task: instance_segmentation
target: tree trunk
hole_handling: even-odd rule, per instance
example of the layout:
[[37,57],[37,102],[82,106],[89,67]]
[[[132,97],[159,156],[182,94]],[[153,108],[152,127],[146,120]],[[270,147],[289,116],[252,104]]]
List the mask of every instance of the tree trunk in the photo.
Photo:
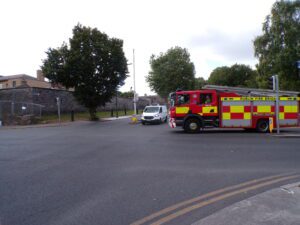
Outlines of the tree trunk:
[[95,121],[99,120],[99,119],[96,114],[97,112],[96,108],[89,108],[90,119],[91,121]]

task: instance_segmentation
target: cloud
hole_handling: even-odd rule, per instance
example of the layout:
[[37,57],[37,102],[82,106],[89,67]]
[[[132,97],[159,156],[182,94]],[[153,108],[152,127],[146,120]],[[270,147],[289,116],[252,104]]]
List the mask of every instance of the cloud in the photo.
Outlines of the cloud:
[[258,32],[256,31],[252,31],[241,33],[236,33],[230,34],[216,30],[208,30],[205,34],[194,36],[190,39],[190,46],[193,48],[209,49],[211,52],[226,61],[237,61],[235,62],[253,60],[254,54],[253,41]]

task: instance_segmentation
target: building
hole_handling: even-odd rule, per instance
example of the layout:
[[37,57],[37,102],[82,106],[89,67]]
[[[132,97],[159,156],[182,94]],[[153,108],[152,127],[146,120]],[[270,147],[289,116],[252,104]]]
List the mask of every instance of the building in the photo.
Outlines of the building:
[[49,82],[45,81],[45,77],[43,75],[41,70],[38,70],[37,73],[37,78],[24,74],[13,75],[7,76],[0,76],[0,89],[16,88],[21,87],[27,87],[46,88],[51,88],[51,84]]

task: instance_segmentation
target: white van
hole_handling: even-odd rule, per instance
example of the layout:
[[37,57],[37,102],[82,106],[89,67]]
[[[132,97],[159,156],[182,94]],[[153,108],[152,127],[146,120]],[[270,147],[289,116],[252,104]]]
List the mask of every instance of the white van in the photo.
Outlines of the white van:
[[143,112],[141,119],[142,124],[144,125],[147,123],[158,123],[167,122],[167,107],[164,105],[157,105],[155,106],[146,106]]

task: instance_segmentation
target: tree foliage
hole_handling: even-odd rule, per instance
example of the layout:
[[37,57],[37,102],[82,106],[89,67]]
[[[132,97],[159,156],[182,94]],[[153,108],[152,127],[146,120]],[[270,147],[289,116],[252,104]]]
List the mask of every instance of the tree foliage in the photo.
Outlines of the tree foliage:
[[203,85],[204,87],[207,83],[207,79],[206,81],[203,77],[197,77],[199,78],[195,78],[195,84],[194,88],[195,90],[199,90],[203,88]]
[[86,27],[79,24],[73,28],[73,35],[70,39],[68,45],[64,43],[60,48],[55,49],[51,48],[46,52],[47,57],[43,62],[42,71],[49,80],[54,83],[60,83],[68,88],[75,87],[74,96],[79,102],[89,109],[90,115],[92,120],[97,119],[96,114],[96,110],[98,106],[103,106],[106,102],[110,101],[112,97],[116,92],[118,87],[123,85],[128,73],[127,66],[127,62],[123,50],[123,41],[115,38],[109,38],[106,34],[101,32],[95,28]]
[[259,75],[259,86],[263,88],[267,88],[267,78],[275,74],[279,75],[281,89],[288,90],[295,90],[300,91],[300,79],[297,74],[296,61],[300,60],[300,0],[292,1],[284,1],[282,0],[274,3],[270,15],[267,16],[262,28],[263,34],[257,37],[254,41],[255,55],[259,61],[257,67]]
[[158,56],[152,55],[150,61],[151,70],[146,78],[146,79],[149,84],[150,88],[162,97],[167,97],[169,93],[174,91],[179,88],[189,90],[194,88],[195,78],[195,69],[193,64],[190,59],[190,55],[185,48],[176,47],[169,49],[166,53],[162,53]]
[[129,98],[133,98],[134,96],[134,91],[129,91],[125,92],[120,92],[119,95],[120,97]]
[[208,83],[214,85],[230,86],[235,87],[243,87],[256,88],[257,84],[256,79],[257,75],[256,71],[252,70],[249,66],[241,64],[236,64],[228,68],[227,66],[219,67],[212,71],[208,80]]

